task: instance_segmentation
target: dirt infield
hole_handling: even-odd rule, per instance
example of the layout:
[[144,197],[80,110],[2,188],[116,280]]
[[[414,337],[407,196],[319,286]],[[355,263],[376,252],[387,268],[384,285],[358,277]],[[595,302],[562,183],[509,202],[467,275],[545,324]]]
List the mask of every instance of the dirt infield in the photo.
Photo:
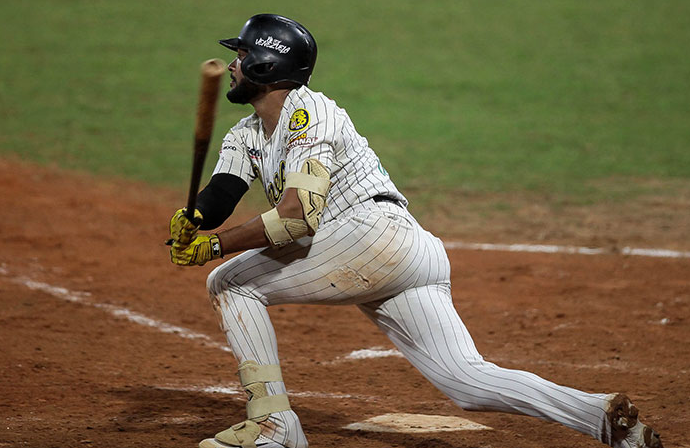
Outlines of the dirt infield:
[[[0,200],[3,240],[0,255],[0,372],[0,447],[189,447],[244,418],[244,397],[237,392],[236,361],[226,350],[204,289],[205,276],[214,267],[182,268],[170,265],[165,241],[169,216],[181,201],[177,194],[125,181],[106,181],[0,159]],[[454,302],[485,358],[507,367],[529,370],[561,384],[595,392],[626,391],[637,404],[644,420],[660,432],[666,447],[688,447],[690,388],[690,259],[462,251],[451,251]],[[600,443],[558,425],[514,415],[467,412],[457,408],[400,357],[347,359],[352,351],[371,348],[392,349],[392,345],[353,307],[281,306],[270,309],[279,340],[283,371],[292,401],[313,447],[456,447],[598,447]],[[347,430],[342,427],[370,417],[393,412],[460,416],[494,429],[488,430],[405,434]],[[660,236],[665,246],[688,250],[684,241],[668,241],[668,236]],[[481,238],[491,237],[485,228]]]

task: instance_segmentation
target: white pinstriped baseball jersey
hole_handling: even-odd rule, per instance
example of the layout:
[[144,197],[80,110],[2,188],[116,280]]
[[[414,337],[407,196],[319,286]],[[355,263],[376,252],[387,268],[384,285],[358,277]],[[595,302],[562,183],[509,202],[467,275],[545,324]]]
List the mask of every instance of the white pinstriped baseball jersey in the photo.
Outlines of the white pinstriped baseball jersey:
[[[278,346],[267,306],[289,303],[357,305],[390,339],[413,365],[447,396],[464,409],[500,411],[529,415],[557,422],[601,440],[607,430],[605,416],[607,397],[602,394],[591,394],[552,383],[528,372],[501,368],[483,359],[453,305],[450,284],[450,265],[441,241],[422,228],[406,209],[407,201],[393,184],[365,139],[357,133],[346,112],[322,94],[303,87],[290,92],[283,106],[277,128],[269,139],[264,137],[261,120],[255,114],[240,121],[225,137],[215,173],[228,173],[241,177],[249,184],[259,176],[271,205],[278,203],[284,190],[285,173],[299,171],[306,158],[316,158],[330,170],[332,186],[321,224],[313,237],[304,237],[282,248],[265,248],[249,250],[217,267],[209,276],[207,286],[215,311],[238,362],[253,360],[262,365],[279,365]],[[272,413],[256,444],[271,447],[307,448],[308,444],[297,415],[291,410]],[[266,382],[269,395],[287,393],[283,381]],[[393,198],[397,203],[374,200],[375,195]]]
[[374,151],[369,147],[367,139],[358,134],[347,113],[324,95],[304,86],[290,92],[284,103],[277,126],[272,136],[266,140],[260,119],[255,113],[243,119],[227,133],[223,141],[219,159],[213,174],[228,173],[241,177],[249,186],[258,177],[263,185],[268,200],[273,207],[279,202],[284,190],[286,172],[299,172],[307,158],[317,158],[331,173],[332,186],[327,199],[328,205],[323,214],[322,223],[329,222],[351,207],[377,195],[386,196],[407,205],[407,200],[395,187]]

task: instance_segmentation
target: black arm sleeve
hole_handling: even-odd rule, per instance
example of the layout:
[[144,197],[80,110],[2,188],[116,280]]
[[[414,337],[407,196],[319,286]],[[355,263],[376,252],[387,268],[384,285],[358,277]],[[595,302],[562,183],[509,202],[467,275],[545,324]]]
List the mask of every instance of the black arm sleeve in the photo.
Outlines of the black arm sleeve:
[[197,207],[203,215],[203,221],[200,227],[201,230],[211,230],[220,226],[232,213],[242,197],[247,192],[249,187],[245,181],[235,175],[224,173],[220,173],[212,176],[211,180],[205,188],[198,194],[197,201]]

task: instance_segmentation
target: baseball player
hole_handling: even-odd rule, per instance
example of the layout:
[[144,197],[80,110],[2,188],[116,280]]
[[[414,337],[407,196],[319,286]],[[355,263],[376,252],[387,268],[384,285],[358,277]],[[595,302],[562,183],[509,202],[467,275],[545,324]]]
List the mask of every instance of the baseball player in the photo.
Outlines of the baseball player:
[[[240,121],[225,136],[211,182],[199,193],[194,223],[179,209],[170,220],[172,262],[182,266],[201,265],[229,254],[245,251],[219,265],[208,277],[207,288],[222,328],[239,363],[239,381],[248,394],[247,419],[199,443],[201,448],[252,447],[275,448],[305,448],[308,444],[297,415],[291,408],[281,373],[276,337],[266,307],[278,304],[353,304],[375,323],[424,376],[463,409],[524,414],[560,423],[614,447],[662,447],[658,434],[638,420],[638,411],[624,394],[592,394],[554,384],[528,372],[505,369],[483,360],[453,305],[451,296],[450,267],[442,242],[420,226],[407,210],[408,201],[397,189],[365,138],[358,134],[346,111],[326,96],[307,88],[318,54],[315,40],[306,28],[289,18],[263,13],[247,20],[238,37],[219,42],[238,54],[229,66],[232,82],[227,97],[231,103],[251,104],[256,112]],[[271,209],[235,228],[202,235],[197,230],[213,230],[222,225],[254,180],[262,183]]]

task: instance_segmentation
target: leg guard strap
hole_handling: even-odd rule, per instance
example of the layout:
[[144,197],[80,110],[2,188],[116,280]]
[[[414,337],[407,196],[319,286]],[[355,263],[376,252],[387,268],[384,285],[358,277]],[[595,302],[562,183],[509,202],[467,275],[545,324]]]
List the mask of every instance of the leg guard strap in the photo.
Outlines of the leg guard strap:
[[247,414],[248,419],[258,423],[265,420],[269,417],[271,413],[286,411],[291,409],[288,398],[286,394],[272,395],[268,395],[265,382],[283,382],[281,371],[279,365],[260,365],[251,359],[242,363],[238,368],[241,385],[249,395],[249,399],[246,406]]
[[237,424],[215,435],[216,439],[228,445],[237,446],[244,448],[256,448],[255,442],[261,433],[261,429],[259,425],[252,421],[248,420]]
[[258,382],[283,382],[281,370],[279,365],[259,365],[254,361],[250,360],[244,362],[239,366],[238,370],[241,386],[245,387],[250,384]]
[[291,409],[287,395],[283,394],[273,395],[260,398],[254,398],[248,401],[246,407],[247,417],[251,420],[255,420],[262,421],[272,413],[286,411]]

